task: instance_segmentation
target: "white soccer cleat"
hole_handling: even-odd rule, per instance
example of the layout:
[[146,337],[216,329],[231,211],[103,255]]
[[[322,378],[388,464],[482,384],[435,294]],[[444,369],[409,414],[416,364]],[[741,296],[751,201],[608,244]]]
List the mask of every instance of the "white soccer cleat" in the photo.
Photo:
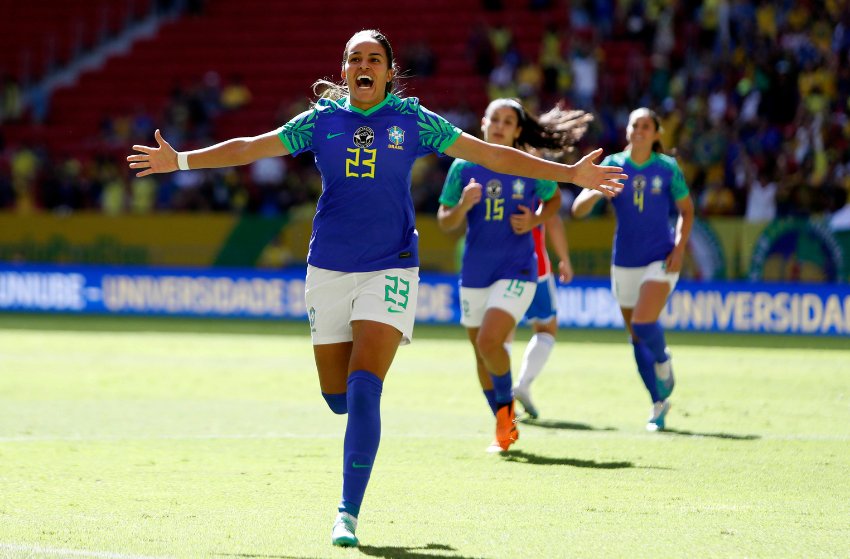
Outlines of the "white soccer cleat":
[[494,454],[503,452],[502,448],[499,444],[497,440],[495,440],[486,448],[486,452],[489,454]]
[[654,403],[650,416],[646,425],[646,430],[651,432],[662,431],[665,429],[665,422],[666,416],[671,406],[669,400],[665,400]]
[[355,547],[359,545],[359,541],[355,535],[355,531],[357,526],[357,517],[345,512],[339,512],[334,523],[332,531],[332,545],[342,547]]
[[513,388],[515,399],[520,402],[527,414],[533,419],[537,419],[539,416],[539,412],[533,403],[530,394],[530,389],[527,387],[518,386]]

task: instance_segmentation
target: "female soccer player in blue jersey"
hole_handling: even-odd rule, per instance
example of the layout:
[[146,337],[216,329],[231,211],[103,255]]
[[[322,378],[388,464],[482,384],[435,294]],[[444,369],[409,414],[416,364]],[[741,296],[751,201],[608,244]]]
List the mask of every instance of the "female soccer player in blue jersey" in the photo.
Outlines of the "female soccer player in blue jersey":
[[[626,326],[630,334],[638,371],[654,403],[646,428],[651,431],[663,430],[670,405],[669,397],[674,385],[671,357],[658,318],[677,282],[694,219],[694,207],[681,171],[675,159],[661,153],[660,124],[657,114],[646,108],[639,108],[630,114],[626,133],[628,144],[625,151],[608,156],[603,162],[622,166],[630,177],[620,194],[612,200],[617,219],[612,255],[612,289],[619,303]],[[583,190],[573,203],[573,216],[582,217],[591,212],[599,198]],[[675,228],[670,224],[673,213],[679,213]]]
[[[494,452],[507,450],[517,439],[510,359],[506,346],[518,321],[524,316],[535,294],[538,276],[538,264],[531,231],[556,214],[560,207],[560,191],[555,181],[530,179],[518,171],[491,170],[461,157],[455,160],[450,168],[440,199],[438,218],[441,228],[448,231],[467,223],[466,236],[460,283],[461,322],[466,328],[475,352],[479,382],[496,419],[496,440],[487,450]],[[585,127],[581,112],[569,114],[556,108],[540,120],[529,114],[517,100],[497,99],[487,106],[481,128],[485,141],[495,145],[562,152],[577,140],[576,129]],[[538,200],[542,200],[542,207],[536,212]]]
[[127,158],[138,176],[188,169],[213,168],[250,164],[258,159],[312,151],[324,185],[316,210],[307,261],[306,303],[321,391],[332,412],[348,415],[344,443],[343,484],[342,497],[332,531],[333,545],[357,546],[355,532],[359,511],[379,445],[381,425],[379,407],[384,380],[399,345],[410,342],[416,309],[419,259],[410,184],[411,169],[417,157],[436,152],[461,157],[499,170],[518,169],[523,175],[572,182],[613,195],[621,186],[618,181],[625,177],[617,167],[601,167],[592,163],[601,150],[593,152],[573,166],[554,164],[512,149],[493,146],[465,134],[419,104],[416,98],[400,98],[392,93],[397,70],[389,41],[377,30],[364,30],[353,35],[345,46],[340,75],[345,84],[333,84],[321,80],[313,85],[324,93],[314,106],[278,129],[253,137],[237,138],[190,152],[176,152],[156,130],[157,147],[133,146],[138,153]]

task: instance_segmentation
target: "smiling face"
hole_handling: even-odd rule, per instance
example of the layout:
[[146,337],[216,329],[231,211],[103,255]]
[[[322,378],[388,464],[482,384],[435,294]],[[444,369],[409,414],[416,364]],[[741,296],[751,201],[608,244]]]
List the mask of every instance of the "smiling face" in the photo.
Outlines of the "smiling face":
[[521,132],[521,128],[519,125],[519,118],[516,110],[509,106],[503,105],[490,105],[485,112],[485,116],[482,119],[481,129],[483,134],[484,140],[490,143],[513,147]]
[[645,109],[639,109],[631,113],[626,133],[627,140],[632,147],[633,152],[647,153],[651,151],[654,143],[660,139],[660,132],[656,122],[649,110]]
[[349,40],[346,50],[346,56],[342,67],[341,76],[346,82],[350,92],[350,101],[352,105],[362,110],[367,110],[385,99],[388,84],[393,78],[393,70],[386,50],[383,45],[374,38],[367,32],[359,32]]

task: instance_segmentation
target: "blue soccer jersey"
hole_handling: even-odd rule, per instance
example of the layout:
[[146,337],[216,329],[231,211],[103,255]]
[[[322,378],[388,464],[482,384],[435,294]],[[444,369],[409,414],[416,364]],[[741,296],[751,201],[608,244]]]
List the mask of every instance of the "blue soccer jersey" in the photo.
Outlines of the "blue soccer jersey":
[[520,212],[518,208],[521,204],[535,212],[539,199],[546,201],[552,198],[558,188],[557,183],[497,173],[475,164],[457,158],[450,167],[439,202],[446,207],[455,207],[459,201],[464,188],[472,177],[483,186],[482,199],[467,212],[467,228],[461,276],[461,286],[473,288],[484,288],[501,279],[537,280],[537,261],[532,233],[519,235],[513,232],[510,223],[510,216]]
[[674,247],[674,226],[670,218],[678,213],[676,202],[688,196],[689,192],[680,169],[675,159],[663,154],[653,153],[648,161],[639,166],[629,158],[629,152],[621,152],[606,157],[600,165],[620,166],[629,177],[623,184],[623,191],[612,200],[617,218],[613,247],[612,260],[614,265],[626,267],[641,267],[655,261],[666,259]]
[[410,190],[411,170],[416,158],[434,152],[441,153],[455,142],[461,131],[436,114],[420,106],[417,98],[402,99],[390,93],[381,103],[366,111],[351,106],[347,98],[335,101],[320,99],[312,109],[298,115],[280,129],[278,136],[292,156],[311,150],[322,177],[323,189],[314,219],[307,260],[313,266],[343,272],[359,272],[419,266],[418,246],[413,204]]

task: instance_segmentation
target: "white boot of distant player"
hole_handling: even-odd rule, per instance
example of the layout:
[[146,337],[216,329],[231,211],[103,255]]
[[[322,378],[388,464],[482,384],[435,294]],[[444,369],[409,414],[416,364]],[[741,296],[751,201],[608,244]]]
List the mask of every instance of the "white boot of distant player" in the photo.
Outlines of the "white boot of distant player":
[[527,413],[534,419],[538,418],[539,413],[532,401],[530,391],[530,385],[540,373],[548,360],[555,343],[555,337],[545,332],[541,332],[534,335],[529,342],[524,355],[517,385],[514,389],[515,398],[520,402]]

